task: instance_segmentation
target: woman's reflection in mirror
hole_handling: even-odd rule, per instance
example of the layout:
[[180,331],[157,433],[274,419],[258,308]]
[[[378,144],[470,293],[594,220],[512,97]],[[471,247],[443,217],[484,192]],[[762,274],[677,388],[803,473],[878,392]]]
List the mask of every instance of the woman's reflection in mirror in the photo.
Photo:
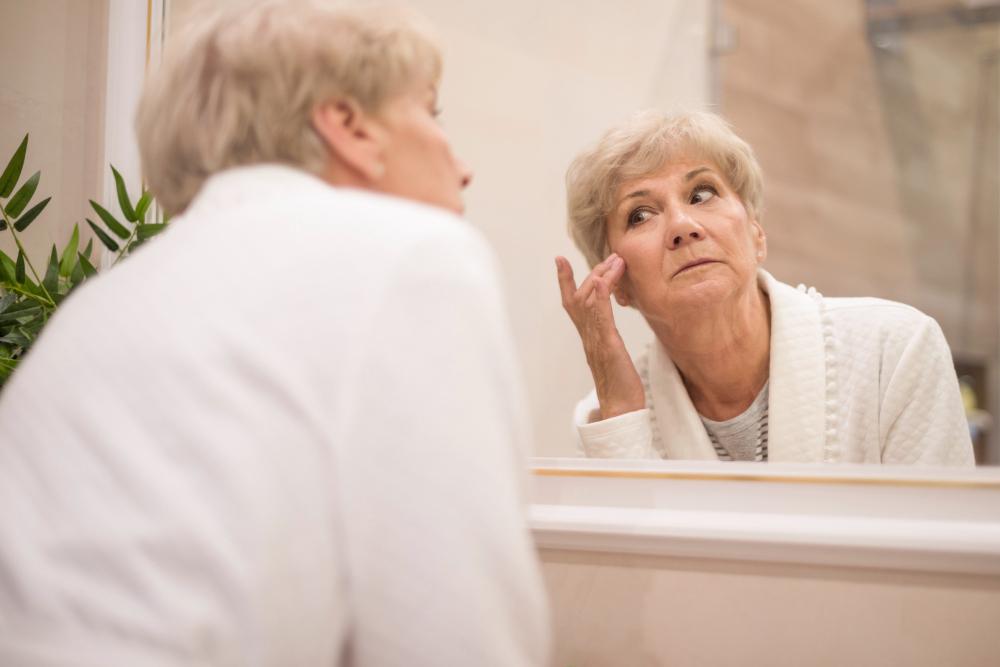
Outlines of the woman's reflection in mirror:
[[[578,406],[575,414],[582,450],[590,457],[917,464],[972,466],[972,446],[949,348],[936,321],[908,305],[875,298],[829,298],[806,286],[791,287],[763,270],[768,240],[762,225],[763,176],[752,149],[719,116],[706,112],[671,114],[644,112],[610,131],[573,161],[567,173],[569,230],[592,270],[577,286],[568,260],[555,258],[563,305],[579,332],[596,387]],[[611,299],[640,311],[655,336],[647,351],[633,362],[614,322]]]

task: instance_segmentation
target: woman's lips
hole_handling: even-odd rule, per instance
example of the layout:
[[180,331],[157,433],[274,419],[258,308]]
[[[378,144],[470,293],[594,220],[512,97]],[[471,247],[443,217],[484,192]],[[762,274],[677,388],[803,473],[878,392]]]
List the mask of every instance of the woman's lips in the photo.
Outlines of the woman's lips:
[[674,276],[693,268],[707,264],[714,263],[718,261],[705,258],[703,258],[688,263],[683,266],[674,273]]

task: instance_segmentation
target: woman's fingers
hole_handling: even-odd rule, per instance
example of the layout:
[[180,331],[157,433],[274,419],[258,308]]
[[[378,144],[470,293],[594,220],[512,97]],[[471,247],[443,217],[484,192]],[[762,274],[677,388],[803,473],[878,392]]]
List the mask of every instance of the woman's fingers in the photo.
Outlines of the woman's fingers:
[[616,327],[610,296],[626,271],[624,260],[613,253],[606,260],[595,266],[578,288],[575,284],[572,269],[565,257],[556,257],[557,272],[563,305],[577,329],[593,376],[603,419],[640,409],[646,404],[643,386]]
[[577,289],[572,268],[568,261],[563,256],[557,256],[555,260],[557,271],[557,277],[564,307],[569,305],[571,300]]
[[575,282],[573,272],[568,260],[561,256],[556,257],[557,274],[563,305],[579,328],[589,319],[591,325],[599,324],[599,329],[603,329],[609,325],[614,328],[610,298],[614,289],[624,274],[625,268],[624,260],[613,252],[609,257],[595,267],[577,288]]
[[617,334],[611,302],[612,293],[625,271],[625,260],[613,253],[606,260],[595,266],[585,280],[577,287],[568,261],[562,256],[556,258],[557,273],[564,308],[586,341],[595,342],[608,336]]
[[585,303],[591,308],[598,308],[602,315],[602,319],[610,318],[612,310],[611,305],[611,299],[614,289],[624,272],[624,262],[618,258],[609,264],[605,273],[594,281],[592,293],[586,297]]
[[577,290],[576,296],[581,302],[585,302],[594,290],[595,286],[600,282],[604,281],[609,270],[619,262],[623,263],[620,257],[613,253],[610,256],[596,266],[581,284]]
[[614,259],[603,276],[604,282],[608,285],[609,292],[613,292],[615,288],[625,273],[625,261],[619,256],[613,255]]
[[593,289],[594,283],[594,276],[602,274],[605,268],[603,262],[597,265],[578,287],[576,286],[573,271],[571,266],[566,258],[557,255],[556,259],[557,275],[559,283],[563,306],[568,309],[572,308],[578,303],[584,302]]

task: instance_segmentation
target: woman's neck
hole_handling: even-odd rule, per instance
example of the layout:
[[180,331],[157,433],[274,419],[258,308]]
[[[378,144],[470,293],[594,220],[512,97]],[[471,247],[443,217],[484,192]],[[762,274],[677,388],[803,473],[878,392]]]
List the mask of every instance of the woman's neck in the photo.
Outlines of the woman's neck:
[[679,371],[694,405],[701,415],[719,421],[733,418],[747,409],[768,380],[770,352],[770,304],[766,294],[755,283],[752,288],[725,301],[706,307],[702,305],[686,313],[672,313],[671,324],[663,322],[650,322],[651,327]]

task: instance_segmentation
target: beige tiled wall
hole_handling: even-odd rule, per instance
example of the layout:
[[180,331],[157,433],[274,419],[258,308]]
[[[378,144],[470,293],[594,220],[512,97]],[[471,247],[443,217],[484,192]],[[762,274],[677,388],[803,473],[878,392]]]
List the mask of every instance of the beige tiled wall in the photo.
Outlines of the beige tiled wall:
[[[998,184],[998,68],[984,69],[983,58],[1000,48],[1000,27],[996,23],[975,27],[950,26],[912,31],[890,39],[888,48],[876,48],[868,39],[864,2],[723,0],[724,19],[736,29],[735,47],[720,57],[722,110],[756,149],[765,170],[767,211],[764,222],[770,241],[769,267],[781,280],[810,283],[826,294],[879,296],[911,303],[939,320],[956,356],[996,364],[998,345]],[[963,3],[938,0],[898,3],[905,10],[929,10]]]

